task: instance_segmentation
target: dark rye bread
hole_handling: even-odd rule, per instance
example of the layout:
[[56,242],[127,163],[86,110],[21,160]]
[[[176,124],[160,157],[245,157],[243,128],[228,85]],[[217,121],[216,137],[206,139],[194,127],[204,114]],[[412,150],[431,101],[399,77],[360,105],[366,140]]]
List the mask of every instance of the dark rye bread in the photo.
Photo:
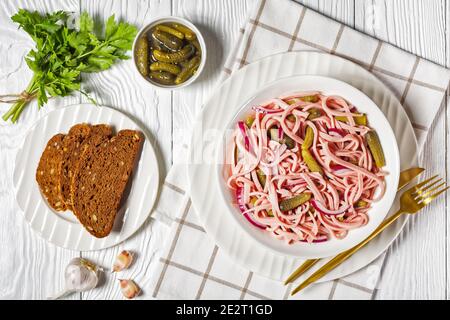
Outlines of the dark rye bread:
[[62,155],[62,160],[61,171],[59,175],[59,184],[63,201],[68,209],[71,209],[70,188],[70,183],[73,169],[72,169],[74,165],[78,159],[80,154],[80,149],[83,142],[90,136],[91,132],[91,126],[85,123],[75,124],[77,125],[72,126],[68,133],[63,140],[62,145],[63,150]]
[[71,209],[72,207],[70,186],[74,168],[81,154],[81,149],[84,144],[91,144],[96,145],[105,138],[109,138],[112,134],[112,130],[110,126],[101,124],[101,125],[90,126],[89,124],[83,123],[72,126],[63,141],[63,158],[61,168],[61,172],[59,176],[59,184],[63,200],[67,208]]
[[66,207],[63,201],[59,186],[59,175],[62,162],[62,145],[65,134],[57,134],[48,141],[45,149],[42,154],[36,171],[36,180],[42,193],[51,207],[58,211],[65,211]]
[[98,238],[106,237],[111,231],[113,227],[115,218],[119,208],[124,191],[139,153],[143,138],[140,132],[132,130],[122,130],[114,137],[110,139],[104,139],[97,147],[90,144],[85,144],[81,155],[76,165],[71,183],[72,209],[80,222],[91,234]]

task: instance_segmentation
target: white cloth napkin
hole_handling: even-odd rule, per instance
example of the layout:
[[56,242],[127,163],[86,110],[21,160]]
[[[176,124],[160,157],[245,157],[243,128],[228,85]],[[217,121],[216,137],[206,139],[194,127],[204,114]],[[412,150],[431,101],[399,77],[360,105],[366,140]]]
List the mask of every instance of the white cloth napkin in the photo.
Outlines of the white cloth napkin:
[[[450,79],[450,71],[444,68],[354,30],[289,0],[259,0],[241,32],[239,40],[229,57],[223,71],[222,81],[242,66],[269,55],[288,51],[305,50],[322,51],[338,55],[356,62],[375,74],[396,94],[406,110],[413,125],[421,148],[435,116],[440,107]],[[235,264],[214,243],[204,231],[191,205],[185,165],[178,164],[173,166],[165,180],[159,202],[156,209],[156,217],[173,223],[167,238],[167,245],[160,258],[157,272],[153,276],[153,297],[163,299],[345,299],[368,299],[373,298],[384,259],[384,254],[364,268],[352,274],[340,279],[314,285],[294,297],[288,296],[292,286],[285,287],[282,283],[262,277]],[[182,160],[186,156],[187,147],[177,157]]]

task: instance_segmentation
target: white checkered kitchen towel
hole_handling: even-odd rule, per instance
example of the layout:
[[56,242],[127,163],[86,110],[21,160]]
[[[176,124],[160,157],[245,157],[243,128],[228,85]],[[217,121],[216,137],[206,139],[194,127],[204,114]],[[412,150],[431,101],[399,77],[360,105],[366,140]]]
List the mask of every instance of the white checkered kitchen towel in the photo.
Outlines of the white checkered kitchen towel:
[[[446,69],[354,30],[289,0],[260,0],[253,11],[241,32],[240,37],[223,70],[223,80],[243,66],[268,55],[295,50],[316,50],[338,55],[356,62],[375,74],[396,94],[407,111],[416,133],[421,148],[428,131],[445,95],[450,76],[450,72]],[[188,185],[185,166],[179,163],[171,169],[165,181],[157,208],[157,217],[169,217],[173,222],[167,241],[167,246],[159,260],[158,270],[153,276],[153,297],[163,299],[283,299],[291,298],[289,294],[291,287],[285,287],[282,283],[262,277],[235,264],[214,244],[201,226],[193,209],[187,189]],[[367,266],[359,271],[338,280],[317,284],[293,297],[293,299],[369,299],[373,297],[384,259],[383,255]]]

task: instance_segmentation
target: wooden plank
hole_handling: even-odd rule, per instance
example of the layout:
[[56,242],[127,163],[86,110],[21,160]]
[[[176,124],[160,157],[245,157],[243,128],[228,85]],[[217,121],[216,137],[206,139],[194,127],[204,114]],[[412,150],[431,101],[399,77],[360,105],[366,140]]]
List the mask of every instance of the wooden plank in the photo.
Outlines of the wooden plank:
[[298,2],[303,4],[308,7],[345,24],[349,26],[353,27],[355,22],[354,19],[354,0],[301,0],[296,2]]
[[[48,243],[30,228],[25,219],[15,200],[12,178],[16,153],[25,138],[28,128],[37,120],[50,111],[62,106],[79,102],[78,93],[62,99],[51,99],[45,107],[39,111],[36,102],[32,102],[23,113],[18,123],[14,124],[6,123],[1,120],[0,133],[0,161],[2,169],[0,173],[0,201],[1,207],[0,242],[0,249],[2,253],[0,259],[0,299],[43,299],[59,290],[63,287],[63,270],[71,258],[78,255],[77,252],[58,248]],[[21,92],[27,85],[32,75],[23,58],[34,45],[32,40],[9,19],[21,8],[43,12],[52,12],[56,10],[64,10],[77,12],[79,7],[78,0],[65,1],[61,0],[51,1],[40,0],[32,1],[17,0],[15,1],[1,1],[0,6],[0,20],[2,25],[0,29],[0,55],[4,58],[0,59],[0,94]],[[0,111],[2,115],[11,106],[4,104],[0,104]],[[35,177],[26,177],[31,180]],[[75,295],[70,298],[79,297]]]
[[[141,81],[133,69],[132,60],[128,60],[117,64],[109,70],[96,74],[91,74],[84,77],[84,88],[92,93],[93,97],[101,104],[114,107],[133,117],[150,135],[156,149],[161,166],[161,177],[163,178],[171,162],[172,149],[171,145],[172,131],[171,94],[167,91],[157,91],[148,84]],[[82,295],[82,299],[113,299],[122,297],[119,288],[117,278],[134,278],[141,287],[145,293],[141,296],[146,298],[148,274],[154,261],[153,257],[163,242],[163,233],[168,230],[163,226],[159,228],[154,228],[154,221],[148,220],[144,226],[133,236],[120,246],[100,251],[83,253],[83,257],[87,257],[105,268],[110,269],[116,255],[123,249],[134,250],[137,254],[136,260],[131,269],[116,275],[111,275],[106,271],[103,283],[100,287]],[[101,0],[95,1],[81,0],[81,9],[86,11],[100,20],[106,20],[112,13],[117,17],[134,24],[140,28],[158,16],[170,14],[170,1],[148,0],[133,1]],[[157,229],[154,233],[153,229]]]
[[[421,214],[411,218],[401,235],[390,248],[376,299],[444,299],[446,294],[446,257],[446,203],[441,198],[438,202],[425,209]],[[445,64],[446,60],[445,41],[445,1],[359,1],[355,2],[356,28],[440,64]],[[427,170],[427,176],[438,174],[445,178],[446,172],[446,141],[445,114],[442,109],[437,116],[428,137],[422,156],[423,165]]]

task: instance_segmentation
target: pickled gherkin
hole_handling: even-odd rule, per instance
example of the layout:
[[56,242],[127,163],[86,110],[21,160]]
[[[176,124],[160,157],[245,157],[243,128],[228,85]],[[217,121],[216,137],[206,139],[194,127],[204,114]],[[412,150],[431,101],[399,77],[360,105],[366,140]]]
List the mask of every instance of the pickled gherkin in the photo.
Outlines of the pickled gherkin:
[[264,172],[260,169],[258,168],[256,172],[259,182],[263,188],[264,188],[266,181],[266,176]]
[[156,29],[152,32],[152,37],[161,43],[166,47],[173,51],[179,50],[183,45],[183,41],[169,33]]
[[294,114],[290,114],[285,118],[289,121],[294,122],[296,121],[296,118]]
[[307,119],[310,120],[316,119],[317,118],[323,115],[322,114],[322,113],[320,109],[316,108],[312,108],[308,110],[309,115],[308,115]]
[[303,101],[308,102],[312,102],[314,103],[319,101],[319,97],[316,95],[308,95],[310,96],[306,96],[299,98]]
[[147,76],[149,72],[148,69],[149,47],[148,41],[144,38],[139,38],[136,44],[136,64],[139,71],[142,75]]
[[290,99],[285,102],[290,105],[291,105],[299,101],[300,100],[293,98],[295,99]]
[[309,193],[303,193],[287,199],[282,200],[279,204],[279,207],[281,211],[287,211],[292,210],[296,208],[305,203],[311,199],[311,194]]
[[245,124],[246,124],[248,128],[252,128],[251,127],[255,119],[255,117],[251,115],[250,115],[248,116],[247,116],[245,120]]
[[174,75],[168,72],[163,71],[163,72],[154,71],[150,73],[150,78],[155,81],[161,84],[168,85],[173,85],[174,83]]
[[292,138],[285,134],[284,133],[283,140],[282,138],[281,143],[286,145],[288,149],[293,149],[295,147],[296,143]]
[[155,28],[156,30],[165,32],[170,34],[182,40],[186,37],[185,36],[184,33],[180,31],[165,25],[157,25]]
[[368,204],[369,203],[363,200],[358,200],[355,205],[355,207],[360,208],[367,207]]
[[273,140],[279,142],[280,144],[284,144],[286,145],[288,149],[293,149],[295,146],[295,142],[292,138],[285,134],[282,135],[282,138],[280,138],[280,132],[278,128],[271,128],[269,131],[270,136],[271,140]]
[[373,157],[375,164],[378,168],[384,167],[386,163],[384,154],[378,135],[374,130],[368,132],[365,136],[367,143],[369,149]]
[[312,145],[314,140],[314,134],[313,130],[309,125],[306,129],[304,141],[301,147],[303,151],[304,150],[308,150]]
[[177,23],[172,23],[171,26],[172,28],[177,30],[183,33],[186,39],[190,41],[196,39],[196,36],[194,32],[193,32],[188,28],[181,24]]
[[202,59],[198,56],[196,56],[190,60],[180,73],[175,80],[175,84],[180,84],[184,82],[193,75],[199,66]]
[[153,52],[153,56],[154,56],[156,60],[163,62],[172,63],[178,63],[188,59],[194,54],[195,50],[195,48],[190,44],[189,44],[179,51],[171,53],[161,52],[163,51],[158,50],[154,50]]
[[174,64],[167,63],[161,62],[155,62],[150,65],[150,70],[153,71],[166,71],[175,75],[177,75],[181,72],[181,68],[178,66]]
[[309,150],[302,149],[301,153],[303,158],[303,159],[311,172],[317,172],[321,174],[323,173],[322,169],[314,157],[309,151]]
[[[354,116],[353,118],[355,122],[355,124],[359,125],[363,125],[366,126],[367,124],[367,118],[365,114],[361,114],[360,116]],[[343,122],[348,123],[348,117],[344,116],[336,116],[335,119]]]
[[201,53],[201,48],[200,44],[198,40],[195,40],[190,42],[195,48],[196,50],[196,55],[200,55]]

